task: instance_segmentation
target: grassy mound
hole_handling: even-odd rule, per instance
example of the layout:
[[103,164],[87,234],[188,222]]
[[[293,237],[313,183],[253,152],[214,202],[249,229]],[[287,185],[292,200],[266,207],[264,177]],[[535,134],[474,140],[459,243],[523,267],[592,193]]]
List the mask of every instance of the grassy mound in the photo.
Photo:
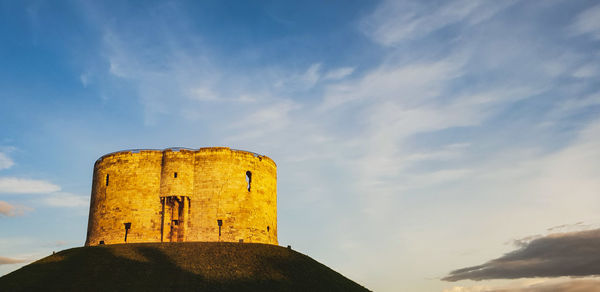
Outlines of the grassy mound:
[[0,278],[1,291],[206,291],[368,291],[367,289],[305,255],[282,247],[264,244],[201,242],[189,242],[185,243],[153,243],[125,244],[75,248],[62,251],[35,262]]

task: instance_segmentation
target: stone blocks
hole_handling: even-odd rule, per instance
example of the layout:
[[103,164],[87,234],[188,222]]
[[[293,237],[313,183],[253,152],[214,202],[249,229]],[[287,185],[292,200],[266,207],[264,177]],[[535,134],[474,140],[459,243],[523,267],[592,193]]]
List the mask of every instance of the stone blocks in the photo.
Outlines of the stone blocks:
[[[179,149],[124,151],[108,154],[95,161],[86,246],[109,244],[124,243],[126,234],[128,243],[141,242],[202,241],[251,242],[277,244],[276,177],[276,165],[270,158],[249,152],[220,147],[212,147],[195,150]],[[126,231],[126,222],[130,227]]]

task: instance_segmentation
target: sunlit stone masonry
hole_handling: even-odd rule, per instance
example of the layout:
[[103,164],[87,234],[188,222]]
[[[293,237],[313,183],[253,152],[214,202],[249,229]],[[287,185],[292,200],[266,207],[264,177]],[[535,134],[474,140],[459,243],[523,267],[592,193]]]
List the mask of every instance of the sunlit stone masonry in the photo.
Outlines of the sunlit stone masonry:
[[86,246],[105,244],[151,242],[179,242],[204,241],[247,242],[277,244],[277,223],[276,164],[269,157],[246,151],[234,150],[224,147],[212,147],[196,149],[171,148],[163,150],[127,150],[104,155],[96,161],[94,168]]

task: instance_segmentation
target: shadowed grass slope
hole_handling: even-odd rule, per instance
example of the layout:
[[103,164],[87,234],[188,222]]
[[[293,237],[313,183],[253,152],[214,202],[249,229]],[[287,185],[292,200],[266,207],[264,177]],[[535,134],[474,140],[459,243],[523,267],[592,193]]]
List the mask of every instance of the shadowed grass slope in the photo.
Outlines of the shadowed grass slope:
[[198,291],[368,291],[367,289],[305,255],[289,249],[273,245],[244,243],[188,242],[186,243],[153,243],[125,244],[75,248],[62,251],[35,262],[0,278],[1,291]]

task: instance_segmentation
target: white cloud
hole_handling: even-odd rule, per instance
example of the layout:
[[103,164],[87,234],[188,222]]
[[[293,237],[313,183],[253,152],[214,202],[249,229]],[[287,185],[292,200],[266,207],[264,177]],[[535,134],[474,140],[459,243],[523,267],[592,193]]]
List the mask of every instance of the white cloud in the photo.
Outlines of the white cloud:
[[0,152],[0,170],[5,169],[7,169],[13,166],[14,165],[14,161],[4,153]]
[[[590,122],[578,132],[578,136],[565,147],[554,152],[546,153],[523,151],[507,151],[500,153],[481,163],[473,169],[473,174],[464,182],[463,187],[473,190],[473,187],[482,188],[480,192],[492,197],[500,194],[507,206],[524,198],[531,200],[529,205],[520,206],[520,211],[515,209],[511,210],[512,215],[520,212],[550,217],[540,221],[547,224],[558,225],[565,225],[564,218],[588,218],[595,213],[594,205],[600,201],[597,195],[600,190],[600,183],[597,179],[600,174],[600,155],[600,120],[595,120]],[[555,218],[550,214],[561,214],[560,218]],[[512,182],[508,186],[505,182]],[[545,214],[539,213],[543,209]],[[502,209],[497,206],[500,213]],[[543,229],[551,227],[546,225]],[[542,204],[544,208],[538,208]]]
[[[150,46],[145,35],[133,34],[126,30],[121,30],[108,26],[101,28],[104,30],[103,49],[110,66],[109,70],[110,74],[128,81],[137,92],[140,104],[143,106],[146,124],[154,124],[159,116],[179,111],[180,107],[189,107],[189,100],[204,101],[216,101],[224,94],[221,92],[217,93],[212,90],[213,86],[220,86],[221,72],[214,67],[204,55],[201,47],[185,47],[169,37],[170,32],[167,27],[156,37],[165,40],[157,45],[154,41]],[[233,81],[229,79],[228,88],[232,87]]]
[[[600,161],[600,125],[600,121],[595,121],[581,131],[578,140],[567,148],[559,152],[547,157],[540,161],[538,166],[541,172],[539,177],[532,182],[530,191],[549,197],[555,198],[556,207],[559,207],[561,202],[577,197],[584,201],[590,200],[599,201],[594,199],[600,189],[600,182],[596,179],[600,174],[600,165],[594,162]],[[566,193],[569,197],[564,197]]]
[[332,70],[328,71],[323,78],[329,80],[339,80],[344,78],[350,75],[354,72],[355,68],[351,67],[341,67],[343,68],[339,68]]
[[0,265],[7,265],[12,264],[23,263],[31,261],[32,260],[22,259],[12,258],[4,257],[0,256]]
[[85,89],[90,83],[90,72],[85,72],[80,74],[80,81]]
[[310,88],[312,87],[319,81],[320,77],[320,72],[321,64],[319,63],[313,63],[300,78],[301,81],[303,81],[305,88]]
[[351,164],[358,178],[354,181],[364,193],[376,193],[382,195],[390,195],[406,189],[428,187],[453,181],[459,181],[470,175],[473,170],[468,167],[452,165],[417,171],[411,170],[410,166],[426,162],[439,162],[457,159],[469,144],[443,146],[426,152],[411,150],[405,146],[414,135],[459,127],[476,127],[494,115],[505,105],[539,94],[544,88],[496,85],[486,89],[473,90],[463,93],[452,93],[449,89],[456,80],[464,76],[464,58],[460,56],[450,56],[442,60],[395,65],[385,64],[367,73],[356,81],[333,84],[327,87],[319,110],[325,113],[339,111],[350,112],[361,127],[354,132],[357,139],[352,150],[357,156]]
[[127,72],[122,69],[121,63],[116,60],[110,60],[109,63],[110,64],[109,68],[109,72],[118,77],[127,78],[128,76]]
[[585,10],[578,15],[573,23],[570,28],[572,33],[575,35],[589,34],[593,39],[600,40],[600,4]]
[[30,210],[30,208],[18,205],[13,205],[3,201],[0,201],[0,215],[9,216],[7,217],[19,216],[23,215],[23,213]]
[[285,100],[266,107],[262,107],[248,116],[248,118],[243,121],[243,124],[248,125],[266,124],[277,125],[284,125],[288,123],[288,114],[290,111],[298,108],[297,104],[290,100],[286,101]]
[[461,75],[462,63],[456,59],[449,58],[444,60],[433,62],[426,62],[402,65],[383,65],[375,70],[368,73],[357,81],[334,84],[327,87],[321,109],[328,110],[345,104],[349,102],[365,100],[375,101],[390,100],[399,100],[408,105],[421,103],[433,97],[438,97],[446,82]]
[[[61,187],[48,181],[42,180],[30,179],[14,177],[0,177],[0,194],[4,193],[9,194],[45,194],[44,198],[40,200],[46,205],[56,207],[76,207],[89,205],[89,198],[75,195],[70,193],[60,192]],[[31,210],[31,208],[20,205],[9,204],[8,202],[0,201],[0,215],[9,216],[20,216],[25,212]],[[5,156],[9,162],[3,165],[10,165],[15,164]],[[0,153],[0,163],[2,163],[2,153]]]
[[235,101],[243,103],[252,103],[257,102],[260,98],[254,95],[245,93],[247,94],[242,94],[233,100]]
[[430,160],[449,160],[457,158],[463,155],[465,151],[465,149],[469,147],[470,143],[457,143],[444,146],[440,150],[425,152],[418,152],[409,154],[405,159],[406,162],[411,162],[413,163],[421,161]]
[[89,196],[82,196],[64,192],[58,192],[50,195],[41,200],[48,206],[55,207],[89,207]]
[[551,126],[555,124],[555,121],[559,121],[564,118],[577,113],[590,107],[600,105],[600,92],[596,92],[591,94],[580,96],[569,96],[569,98],[565,98],[558,102],[556,104],[547,114],[547,121],[541,125],[546,126]]
[[[322,76],[321,70],[322,64],[320,63],[312,63],[305,71],[296,71],[292,70],[288,71],[281,71],[275,72],[274,76],[268,76],[273,79],[271,82],[274,86],[267,86],[267,90],[273,93],[278,92],[284,92],[288,93],[293,92],[303,92],[311,89],[321,80]],[[268,70],[264,70],[263,74],[270,75]]]
[[217,95],[214,91],[209,88],[203,87],[196,87],[192,89],[191,89],[189,95],[191,99],[199,101],[213,101],[218,100],[218,96]]
[[26,179],[11,177],[0,177],[0,193],[19,193],[23,194],[46,193],[50,193],[59,191],[61,189],[60,186],[51,183],[47,181],[42,180]]
[[255,107],[253,111],[246,112],[244,117],[238,122],[233,124],[233,128],[242,129],[242,132],[228,139],[230,141],[250,141],[258,138],[272,135],[278,131],[282,130],[291,125],[295,121],[291,113],[295,110],[301,109],[300,105],[291,100],[280,100],[276,101],[273,101],[272,104]]
[[579,78],[588,78],[593,77],[597,75],[598,69],[594,64],[587,64],[578,68],[573,74],[574,77]]
[[445,2],[441,5],[426,2],[416,1],[397,1],[389,0],[378,6],[374,13],[363,20],[362,26],[362,30],[375,41],[385,46],[393,46],[398,44],[403,41],[423,37],[444,27],[453,24],[461,22],[465,22],[470,25],[474,25],[490,18],[500,11],[511,5],[515,1],[505,1],[483,2],[464,0],[451,1]]

